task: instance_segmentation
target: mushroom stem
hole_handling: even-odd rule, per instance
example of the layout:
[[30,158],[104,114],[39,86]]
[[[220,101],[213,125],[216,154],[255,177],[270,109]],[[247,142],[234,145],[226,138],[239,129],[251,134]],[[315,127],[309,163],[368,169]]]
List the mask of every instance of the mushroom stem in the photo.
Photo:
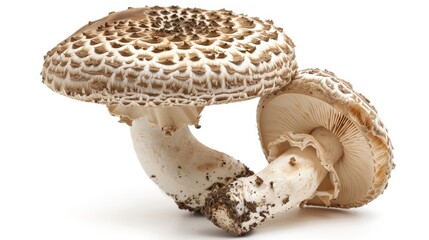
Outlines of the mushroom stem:
[[180,209],[187,209],[191,211],[199,211],[205,203],[205,199],[210,192],[227,184],[236,178],[252,174],[244,164],[230,156],[207,147],[196,140],[186,125],[169,134],[165,134],[165,131],[161,127],[148,122],[145,116],[132,121],[131,132],[132,138],[136,152],[142,166],[148,175],[164,192],[175,200]]
[[[332,165],[343,155],[341,143],[338,140],[331,132],[322,127],[313,130],[303,142],[316,141],[320,144],[314,144],[298,147],[292,147],[272,161],[267,167],[255,175],[238,179],[228,185],[209,195],[206,201],[206,206],[204,210],[205,215],[217,226],[237,236],[243,235],[277,213],[286,211],[293,207],[314,197],[319,186],[325,178],[328,172],[321,163],[320,158],[320,153],[329,158]],[[316,149],[315,146],[323,147],[323,149]]]

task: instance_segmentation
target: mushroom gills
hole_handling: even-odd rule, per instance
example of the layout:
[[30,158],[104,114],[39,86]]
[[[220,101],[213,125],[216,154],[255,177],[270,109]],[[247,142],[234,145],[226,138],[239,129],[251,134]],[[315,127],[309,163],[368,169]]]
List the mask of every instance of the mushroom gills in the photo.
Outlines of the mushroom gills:
[[[294,93],[285,93],[274,98],[266,104],[262,110],[263,116],[259,119],[261,128],[260,131],[266,133],[261,137],[264,143],[263,147],[268,157],[268,162],[276,158],[290,147],[287,141],[283,141],[281,136],[287,134],[290,130],[297,134],[308,134],[318,127],[322,127],[333,133],[341,143],[343,150],[343,160],[333,164],[328,160],[319,159],[329,172],[329,174],[319,187],[317,192],[318,196],[328,193],[334,196],[327,205],[326,198],[315,197],[307,201],[313,205],[342,207],[340,206],[348,206],[349,203],[359,201],[365,197],[372,185],[375,177],[374,171],[375,165],[372,154],[371,146],[369,145],[366,133],[362,128],[357,126],[349,117],[343,114],[344,105],[335,106],[318,98],[302,94]],[[274,143],[279,141],[279,145]]]
[[[149,177],[168,195],[174,199],[180,209],[185,209],[196,212],[199,212],[204,205],[205,199],[211,191],[215,190],[227,184],[237,178],[253,174],[246,166],[239,161],[228,155],[207,147],[199,142],[192,134],[186,123],[179,128],[166,134],[165,128],[157,124],[151,123],[155,116],[149,115],[132,120],[131,130],[131,134],[135,150],[142,166]],[[151,110],[158,119],[169,119],[175,124],[173,120],[177,114],[178,110],[170,112],[162,111],[158,112],[158,107]]]
[[280,137],[278,141],[269,148],[274,152],[280,150],[281,145],[286,143],[291,146],[288,150],[282,153],[265,168],[255,175],[238,179],[222,189],[209,195],[206,204],[205,213],[214,224],[235,235],[243,235],[277,213],[285,211],[300,203],[312,198],[317,194],[323,200],[328,202],[334,195],[326,191],[316,192],[328,173],[326,166],[322,166],[320,159],[323,159],[333,165],[343,156],[342,146],[337,137],[328,130],[322,127],[318,127],[309,134],[294,134],[290,132]]

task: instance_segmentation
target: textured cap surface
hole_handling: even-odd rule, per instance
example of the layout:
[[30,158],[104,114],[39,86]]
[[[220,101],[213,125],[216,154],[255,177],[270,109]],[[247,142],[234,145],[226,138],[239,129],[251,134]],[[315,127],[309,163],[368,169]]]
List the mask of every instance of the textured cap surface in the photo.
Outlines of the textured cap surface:
[[113,13],[83,27],[46,54],[42,72],[43,82],[54,91],[79,100],[116,104],[137,104],[142,106],[205,105],[243,100],[271,92],[286,85],[295,73],[296,67],[293,42],[277,27],[273,26],[272,21],[263,21],[225,10],[211,11],[199,9],[172,7],[160,7],[132,8],[121,12]]
[[280,140],[282,134],[292,131],[296,134],[308,134],[315,128],[324,127],[337,136],[343,147],[343,157],[333,165],[322,161],[322,165],[328,170],[329,174],[319,187],[318,191],[332,195],[327,200],[320,198],[315,198],[308,200],[307,204],[338,207],[357,207],[363,205],[376,198],[385,188],[391,172],[394,166],[393,161],[392,146],[386,130],[375,109],[364,96],[354,91],[351,84],[337,77],[333,73],[316,69],[308,69],[299,72],[289,85],[279,91],[261,98],[258,108],[258,125],[262,147],[266,156],[270,155],[269,145]]

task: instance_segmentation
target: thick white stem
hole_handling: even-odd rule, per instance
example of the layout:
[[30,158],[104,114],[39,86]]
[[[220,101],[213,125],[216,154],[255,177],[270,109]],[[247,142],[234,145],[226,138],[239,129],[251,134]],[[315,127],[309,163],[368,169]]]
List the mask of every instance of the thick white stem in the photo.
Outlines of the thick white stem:
[[[296,147],[292,147],[282,154],[264,169],[255,175],[238,179],[209,196],[205,213],[214,224],[235,235],[243,235],[277,213],[284,212],[306,200],[312,198],[320,184],[328,172],[321,164],[316,149],[312,147],[307,147],[303,149]],[[342,155],[342,148],[340,144],[333,134],[322,128],[318,128],[312,132],[313,139],[317,139],[324,150],[325,156],[329,157],[335,161],[339,159]]]
[[136,119],[132,122],[131,133],[136,152],[141,164],[148,175],[163,191],[173,198],[181,209],[187,209],[193,211],[199,211],[204,204],[207,196],[211,191],[229,183],[237,177],[245,176],[252,174],[242,163],[230,156],[207,147],[196,140],[187,126],[182,127],[171,133],[171,135],[166,135],[161,127],[151,124],[144,117]]

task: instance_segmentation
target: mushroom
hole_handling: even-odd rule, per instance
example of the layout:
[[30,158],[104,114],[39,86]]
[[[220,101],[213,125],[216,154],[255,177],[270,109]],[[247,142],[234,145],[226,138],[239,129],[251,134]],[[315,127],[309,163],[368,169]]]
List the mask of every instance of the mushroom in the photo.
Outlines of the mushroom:
[[205,106],[247,100],[275,91],[289,83],[297,68],[292,41],[283,33],[282,29],[274,26],[271,21],[263,21],[225,10],[212,11],[195,8],[156,7],[130,8],[124,11],[112,13],[81,28],[46,54],[42,72],[43,82],[53,91],[78,100],[106,104],[111,114],[120,117],[120,121],[131,125],[131,135],[137,155],[148,176],[168,195],[174,198],[179,208],[197,211],[204,205],[204,200],[210,191],[228,183],[237,177],[251,174],[244,164],[230,156],[207,147],[196,140],[189,130],[188,125],[198,126],[201,112]]
[[387,186],[387,181],[394,165],[392,161],[392,146],[384,126],[378,117],[375,109],[364,96],[354,91],[350,83],[336,77],[333,73],[316,69],[308,69],[299,72],[289,85],[275,93],[261,97],[257,112],[258,126],[262,148],[270,164],[257,174],[235,180],[228,185],[210,194],[206,203],[205,214],[218,226],[235,235],[243,235],[277,213],[286,211],[299,204],[343,208],[359,207],[376,198]]

